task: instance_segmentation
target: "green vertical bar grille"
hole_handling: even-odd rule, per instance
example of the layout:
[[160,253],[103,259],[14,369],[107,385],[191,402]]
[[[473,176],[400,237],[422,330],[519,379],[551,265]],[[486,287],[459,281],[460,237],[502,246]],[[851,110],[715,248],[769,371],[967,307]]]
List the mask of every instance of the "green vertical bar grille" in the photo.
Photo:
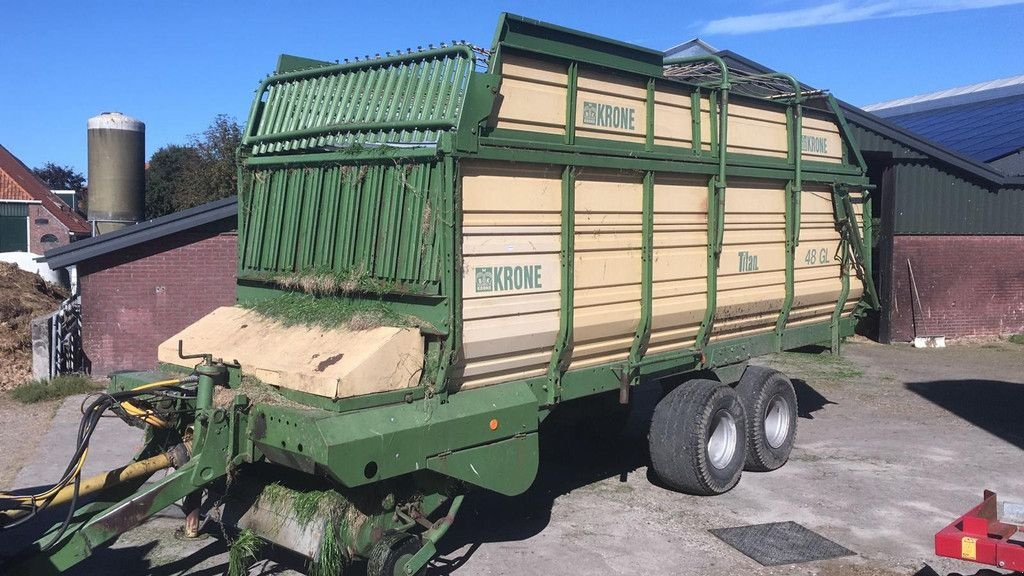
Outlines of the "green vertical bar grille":
[[246,152],[254,156],[352,148],[356,146],[435,146],[442,132],[456,129],[465,99],[469,77],[475,65],[475,56],[470,46],[456,45],[449,47],[373,60],[277,74],[266,79],[258,88],[243,141]]
[[377,279],[385,282],[436,286],[439,280],[436,234],[438,229],[435,195],[442,193],[435,183],[441,176],[439,163],[391,164],[302,167],[253,171],[247,190],[243,190],[244,230],[240,251],[241,273],[247,277],[312,272]]

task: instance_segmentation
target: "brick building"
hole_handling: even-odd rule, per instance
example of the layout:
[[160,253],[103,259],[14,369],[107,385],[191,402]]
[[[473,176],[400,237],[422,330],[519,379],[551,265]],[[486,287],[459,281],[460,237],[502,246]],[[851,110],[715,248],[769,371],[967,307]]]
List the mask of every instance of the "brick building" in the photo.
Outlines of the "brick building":
[[876,279],[883,308],[879,326],[879,337],[883,342],[908,341],[918,337],[945,336],[950,338],[1024,333],[1024,252],[1024,177],[1008,175],[975,158],[951,150],[867,112],[848,106],[846,113],[869,167],[878,221],[875,257]]
[[218,307],[235,303],[237,200],[232,197],[138,224],[47,252],[46,259],[51,268],[76,267],[82,314],[82,338],[84,354],[94,376],[105,376],[116,370],[153,368],[157,361],[156,353],[158,345],[182,329]]
[[42,254],[47,250],[67,245],[74,240],[90,236],[90,227],[86,220],[55,194],[27,166],[0,144],[0,252],[30,252],[34,254]]
[[[1024,176],[1018,175],[1016,157],[1024,153],[1024,124],[1019,115],[1024,106],[1024,78],[1001,81],[993,98],[955,93],[955,103],[930,116],[919,109],[896,108],[896,112],[908,112],[903,126],[840,101],[840,105],[867,164],[875,220],[873,228],[876,244],[872,254],[874,276],[882,307],[878,317],[877,338],[884,343],[912,340],[916,337],[946,336],[950,338],[1024,333]],[[666,56],[714,53],[726,62],[732,74],[765,74],[772,70],[730,51],[718,51],[697,39],[672,48]],[[912,121],[943,141],[945,146],[909,129]],[[946,146],[965,145],[960,151]]]
[[886,126],[876,117],[874,129],[861,120],[862,130],[871,130],[876,137],[863,136],[872,148],[883,204],[889,199],[886,236],[888,256],[885,266],[889,271],[885,292],[889,305],[888,339],[904,341],[916,335],[986,335],[1024,332],[1024,177],[1024,75],[871,105],[864,108],[888,124],[889,136],[878,138]]

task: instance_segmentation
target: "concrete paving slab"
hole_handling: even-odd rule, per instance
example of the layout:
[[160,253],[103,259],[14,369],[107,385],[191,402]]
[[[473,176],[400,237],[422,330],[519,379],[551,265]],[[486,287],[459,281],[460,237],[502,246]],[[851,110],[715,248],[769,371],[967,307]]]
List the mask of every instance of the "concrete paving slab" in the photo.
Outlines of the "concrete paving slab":
[[[18,473],[14,485],[20,488],[51,484],[61,477],[75,452],[77,434],[82,417],[81,408],[84,395],[77,395],[66,398],[56,413],[47,432],[38,447],[35,456]],[[130,426],[116,417],[102,418],[91,437],[88,457],[84,466],[84,478],[127,464],[142,446],[143,430]]]

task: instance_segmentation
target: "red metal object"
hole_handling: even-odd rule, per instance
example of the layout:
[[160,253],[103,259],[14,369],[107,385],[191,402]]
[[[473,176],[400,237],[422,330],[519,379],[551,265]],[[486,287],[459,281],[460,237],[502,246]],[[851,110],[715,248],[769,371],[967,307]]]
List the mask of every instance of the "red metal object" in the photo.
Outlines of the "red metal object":
[[1022,526],[1003,523],[998,520],[997,495],[986,489],[982,503],[972,509],[935,535],[935,553],[940,556],[967,560],[1016,571],[1024,571],[1024,539],[1024,531],[1017,539],[1011,540]]

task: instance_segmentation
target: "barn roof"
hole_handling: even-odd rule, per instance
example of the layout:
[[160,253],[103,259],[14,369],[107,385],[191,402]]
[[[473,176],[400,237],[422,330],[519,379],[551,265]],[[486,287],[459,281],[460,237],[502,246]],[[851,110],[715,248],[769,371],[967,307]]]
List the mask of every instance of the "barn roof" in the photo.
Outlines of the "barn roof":
[[0,144],[0,201],[8,200],[38,202],[68,229],[72,233],[78,235],[89,235],[90,227],[87,221],[52,192],[47,185],[38,178],[30,169],[8,150]]
[[982,162],[989,162],[1024,149],[1024,75],[981,83],[866,106],[865,109],[898,125]]
[[151,220],[127,226],[118,230],[50,250],[45,253],[45,259],[51,268],[55,269],[69,266],[104,255],[157,239],[188,231],[227,220],[234,221],[237,217],[238,205],[236,195]]

